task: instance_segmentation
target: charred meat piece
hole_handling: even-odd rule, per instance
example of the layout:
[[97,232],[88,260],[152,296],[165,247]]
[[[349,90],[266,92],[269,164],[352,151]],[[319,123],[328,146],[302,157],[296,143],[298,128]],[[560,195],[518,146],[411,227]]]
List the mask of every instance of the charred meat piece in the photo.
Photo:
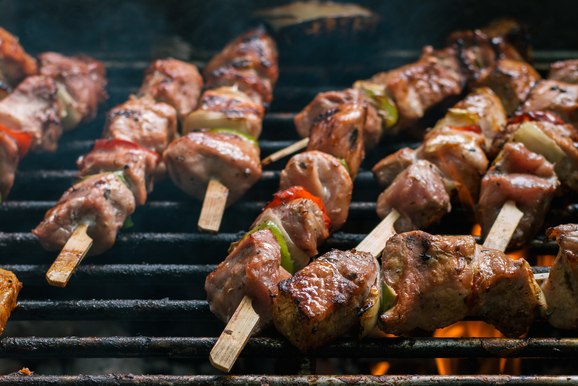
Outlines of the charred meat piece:
[[280,246],[270,229],[262,229],[246,236],[237,244],[224,261],[219,264],[214,271],[207,276],[205,283],[205,288],[211,311],[223,321],[227,323],[246,294],[252,299],[252,304],[255,310],[260,315],[259,323],[254,333],[270,322],[272,317],[272,299],[278,292],[277,283],[291,276],[281,266],[281,255]]
[[296,155],[291,158],[280,175],[280,189],[287,189],[293,186],[302,186],[312,194],[322,199],[328,215],[331,220],[331,227],[333,231],[339,229],[345,222],[348,216],[353,187],[352,181],[350,176],[346,169],[339,160],[328,154],[318,151],[308,151]]
[[553,228],[549,228],[547,231],[548,238],[556,240],[560,248],[554,264],[550,269],[550,273],[547,281],[543,284],[542,288],[546,299],[547,307],[546,317],[551,325],[557,328],[570,329],[578,328],[578,224],[566,224]]
[[97,140],[94,147],[91,152],[79,158],[77,162],[80,177],[87,177],[91,175],[106,172],[118,171],[122,172],[134,195],[137,205],[142,205],[146,202],[147,194],[152,191],[153,185],[153,177],[160,158],[158,154],[131,142],[120,140]]
[[94,241],[89,253],[93,255],[101,254],[113,246],[118,232],[128,217],[135,211],[135,197],[119,173],[105,173],[88,177],[75,184],[65,192],[56,205],[46,213],[44,219],[32,232],[39,240],[44,249],[54,251],[61,250],[78,225],[83,223],[88,225],[87,233]]
[[22,287],[22,283],[18,279],[11,271],[0,269],[0,333],[1,335],[12,311],[17,306],[17,297]]
[[157,101],[169,104],[176,109],[179,119],[182,120],[197,108],[198,101],[203,85],[203,80],[196,66],[176,59],[169,58],[155,61],[148,67],[145,73],[145,78],[138,93],[139,97],[148,96]]
[[542,80],[533,88],[524,104],[522,105],[521,109],[523,112],[542,111],[549,111],[557,114],[565,121],[570,123],[578,128],[578,84],[570,84],[554,80]]
[[25,52],[19,43],[17,38],[4,29],[0,27],[0,80],[3,79],[8,82],[10,86],[14,87],[24,79],[25,77],[37,74],[38,70],[36,60]]
[[377,163],[372,169],[372,171],[376,180],[380,186],[385,187],[391,185],[395,178],[408,167],[413,164],[416,160],[415,150],[408,148],[403,148],[387,156]]
[[472,236],[436,236],[419,231],[394,235],[387,243],[382,259],[382,273],[384,284],[393,297],[392,306],[379,317],[379,326],[384,332],[399,335],[407,335],[416,330],[432,331],[459,321],[468,316],[481,317],[486,321],[493,324],[504,334],[511,337],[517,337],[526,333],[540,305],[539,288],[534,280],[531,269],[525,259],[514,260],[499,251],[478,246]]
[[365,104],[347,104],[341,106],[338,110],[322,118],[311,130],[308,150],[317,150],[330,154],[339,159],[343,159],[347,166],[352,179],[357,175],[360,165],[363,160],[365,155],[364,144],[364,129],[366,118],[366,110],[367,108]]
[[574,59],[572,60],[560,61],[550,64],[550,70],[548,75],[548,79],[565,83],[576,84],[578,83],[578,59]]
[[[527,61],[531,58],[530,38],[527,26],[514,19],[503,18],[493,20],[487,25],[479,30],[489,38],[496,49],[499,58],[516,58],[518,55]],[[506,43],[509,47],[504,46]]]
[[379,218],[385,218],[394,208],[401,214],[395,225],[396,232],[401,232],[426,227],[438,221],[451,210],[450,198],[444,180],[439,169],[429,161],[420,160],[403,170],[378,198],[376,208]]
[[7,197],[13,185],[16,171],[20,160],[19,149],[17,143],[11,136],[4,132],[0,132],[0,202],[4,201]]
[[177,118],[175,109],[169,105],[161,102],[157,102],[149,98],[133,98],[114,108],[108,113],[106,127],[102,137],[110,139],[118,139],[136,143],[146,148],[161,154],[176,136],[176,128]]
[[230,205],[240,198],[260,177],[262,172],[258,146],[250,140],[228,132],[209,131],[205,132],[193,132],[176,140],[168,146],[163,157],[172,180],[177,186],[188,194],[202,200],[208,184],[211,179],[216,179],[229,189],[229,193],[227,203]]
[[189,115],[186,119],[184,126],[185,133],[201,129],[214,128],[227,128],[241,131],[256,138],[260,136],[262,128],[262,123],[264,112],[264,107],[250,98],[244,93],[240,91],[235,87],[221,87],[219,88],[206,90],[203,94],[199,104],[199,109]]
[[54,79],[44,76],[30,76],[20,83],[14,91],[0,102],[0,124],[11,130],[25,132],[33,135],[31,149],[35,151],[47,151],[52,152],[57,149],[57,143],[62,133],[62,128],[60,116],[61,107],[57,94],[57,87]]
[[493,165],[483,179],[477,213],[484,235],[487,235],[504,203],[512,199],[524,214],[510,241],[510,247],[520,247],[526,244],[538,232],[542,225],[554,194],[559,184],[553,165],[542,156],[532,152],[520,143],[507,143]]
[[49,52],[39,55],[40,69],[40,74],[53,78],[57,82],[58,94],[64,113],[62,120],[63,129],[67,130],[76,126],[82,121],[93,119],[96,115],[98,105],[107,99],[106,86],[106,73],[104,65],[100,62],[87,56],[81,56],[67,57],[57,53]]
[[273,303],[273,320],[276,327],[291,343],[303,351],[311,350],[340,337],[359,323],[358,316],[370,292],[371,287],[377,282],[379,270],[376,259],[370,254],[365,252],[332,250],[314,261],[290,278],[279,283],[279,292]]

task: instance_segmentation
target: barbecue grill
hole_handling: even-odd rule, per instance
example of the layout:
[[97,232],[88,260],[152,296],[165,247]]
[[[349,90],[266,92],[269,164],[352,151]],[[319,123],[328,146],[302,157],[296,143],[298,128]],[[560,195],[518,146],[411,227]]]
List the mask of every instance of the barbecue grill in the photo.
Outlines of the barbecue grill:
[[[0,0],[0,24],[20,37],[22,45],[34,54],[48,49],[68,53],[84,52],[106,62],[110,97],[95,120],[64,136],[56,154],[31,154],[22,161],[10,199],[0,206],[1,267],[14,271],[24,284],[17,306],[0,341],[1,372],[0,384],[100,384],[107,385],[210,384],[329,385],[346,383],[414,385],[451,384],[565,384],[578,381],[578,372],[573,364],[578,356],[578,335],[552,329],[539,319],[526,339],[484,338],[435,338],[429,337],[365,339],[361,342],[350,336],[308,355],[302,354],[271,329],[250,340],[231,376],[221,375],[209,365],[208,354],[223,326],[210,312],[203,288],[205,276],[225,257],[228,245],[242,236],[277,187],[282,161],[265,168],[262,180],[238,203],[226,211],[220,235],[198,234],[196,224],[201,205],[176,189],[168,179],[157,185],[147,204],[133,215],[134,228],[122,231],[115,247],[104,255],[86,259],[65,290],[48,286],[43,277],[55,254],[44,252],[29,232],[76,177],[75,159],[88,151],[103,129],[105,112],[134,93],[151,58],[170,55],[187,59],[200,66],[227,41],[252,24],[251,11],[270,2],[213,2],[95,1],[23,2]],[[536,31],[535,66],[542,72],[554,60],[578,57],[578,36],[573,31],[571,13],[561,3],[550,19],[526,2],[503,4],[464,2],[431,3],[425,10],[419,2],[405,0],[383,5],[376,2],[363,2],[381,16],[381,24],[369,35],[373,38],[356,43],[359,36],[347,36],[342,45],[325,48],[333,41],[326,37],[281,44],[280,79],[270,111],[265,118],[261,147],[263,157],[297,140],[291,117],[321,91],[347,87],[354,81],[417,59],[422,44],[441,44],[451,30],[479,26],[496,16],[516,16],[529,22],[530,31]],[[375,200],[380,191],[368,169],[378,160],[401,147],[418,145],[414,138],[403,136],[388,140],[368,156],[356,181],[348,225],[329,239],[324,248],[352,248],[376,225]],[[523,357],[521,375],[492,375],[438,376],[432,358]],[[472,221],[459,208],[429,231],[456,234],[469,233]],[[553,224],[578,221],[577,198],[557,201],[547,221]],[[383,360],[399,363],[399,374],[414,374],[418,367],[423,375],[370,375],[369,364]],[[557,246],[539,236],[525,251],[535,265],[537,255],[556,254]],[[14,372],[26,366],[36,373],[28,377]],[[329,55],[314,55],[316,45]],[[545,272],[547,268],[534,266],[535,272]]]

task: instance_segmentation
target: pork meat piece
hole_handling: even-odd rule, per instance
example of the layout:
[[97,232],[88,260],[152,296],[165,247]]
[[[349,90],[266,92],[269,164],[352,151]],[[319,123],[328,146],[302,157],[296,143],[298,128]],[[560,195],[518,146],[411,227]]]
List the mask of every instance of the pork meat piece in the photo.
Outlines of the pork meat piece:
[[485,238],[488,233],[504,203],[512,199],[523,213],[523,216],[510,241],[509,247],[523,247],[540,230],[554,194],[559,185],[558,179],[554,171],[554,166],[542,156],[530,151],[522,143],[507,143],[504,148],[482,181],[481,192],[477,210],[478,217]]
[[[504,18],[495,19],[479,30],[490,39],[496,50],[499,58],[515,58],[520,57],[528,62],[531,57],[530,37],[527,26],[514,19]],[[509,47],[504,46],[506,43]]]
[[17,38],[4,29],[0,27],[0,79],[5,79],[10,86],[14,87],[18,85],[25,77],[34,75],[38,73],[38,69],[36,60],[25,52],[19,43]]
[[395,225],[396,232],[400,232],[424,228],[438,221],[451,210],[450,198],[444,180],[439,169],[433,164],[424,160],[419,160],[400,173],[378,198],[376,208],[379,218],[385,218],[394,208],[401,214]]
[[264,108],[261,104],[254,101],[235,87],[221,87],[219,88],[206,90],[203,94],[199,103],[199,109],[188,116],[185,122],[184,129],[185,133],[201,129],[212,128],[225,128],[238,130],[256,138],[260,136],[262,128],[262,124],[264,113]]
[[107,99],[106,87],[106,71],[103,63],[87,56],[77,56],[69,57],[53,52],[39,54],[40,74],[53,78],[56,82],[60,101],[65,114],[62,118],[62,126],[66,130],[76,127],[80,122],[90,120],[96,117],[98,105]]
[[542,80],[534,87],[525,102],[521,107],[521,111],[525,112],[540,111],[549,111],[557,114],[565,121],[578,128],[578,84],[571,84],[553,80]]
[[61,250],[79,224],[88,224],[87,234],[95,241],[88,254],[95,255],[101,254],[113,246],[118,232],[128,217],[135,211],[135,199],[131,191],[118,173],[105,173],[87,177],[74,185],[66,191],[55,206],[47,212],[43,220],[32,232],[38,239],[43,248],[50,251],[56,251]]
[[279,292],[273,303],[273,321],[277,329],[294,345],[305,352],[323,345],[341,336],[360,323],[358,316],[370,292],[371,287],[377,282],[379,273],[377,260],[370,254],[365,252],[332,250],[315,260],[292,277],[279,283]]
[[565,83],[576,84],[578,83],[578,59],[574,59],[572,60],[568,60],[555,62],[550,65],[550,70],[548,75],[548,79]]
[[4,132],[0,132],[0,202],[3,202],[7,197],[13,185],[16,171],[20,160],[20,156],[18,146],[15,140],[10,136]]
[[197,107],[199,98],[203,85],[203,80],[196,66],[176,59],[169,58],[154,61],[146,70],[144,80],[138,93],[141,97],[146,96],[150,97],[158,102],[162,102],[170,105],[176,109],[178,117],[181,121],[185,119],[187,115],[194,111]]
[[285,168],[280,175],[280,189],[287,189],[293,186],[302,186],[310,193],[320,198],[324,203],[327,214],[331,221],[331,229],[334,231],[342,227],[347,219],[352,195],[353,185],[350,175],[340,161],[331,155],[315,150],[301,153],[294,156],[290,159]]
[[372,172],[376,180],[381,187],[386,187],[390,185],[398,175],[415,162],[416,160],[415,150],[408,148],[403,148],[387,156],[381,160],[372,168]]
[[17,297],[22,287],[22,283],[18,279],[14,273],[8,270],[0,269],[0,333],[1,335],[12,311],[17,305]]
[[202,201],[208,184],[211,179],[216,179],[229,189],[227,204],[231,204],[238,200],[246,191],[258,181],[262,173],[259,147],[249,140],[231,133],[207,131],[209,132],[192,132],[178,139],[169,145],[163,156],[172,180],[178,187],[188,194]]
[[31,150],[54,152],[57,148],[58,141],[62,133],[62,127],[60,115],[61,107],[57,94],[57,87],[54,79],[44,76],[30,76],[20,83],[14,91],[0,102],[0,124],[12,130],[30,133],[32,137]]
[[281,254],[280,247],[273,233],[268,229],[262,229],[246,236],[239,242],[226,258],[206,277],[205,288],[210,308],[212,312],[220,318],[223,322],[227,323],[245,295],[251,298],[253,307],[260,317],[259,322],[253,334],[271,322],[272,316],[273,297],[278,293],[277,285],[280,281],[289,278],[290,274],[281,267]]
[[578,224],[567,224],[547,229],[548,238],[556,240],[560,248],[554,264],[550,269],[549,277],[542,287],[546,299],[547,307],[546,317],[551,325],[557,328],[568,329],[574,329],[578,328]]

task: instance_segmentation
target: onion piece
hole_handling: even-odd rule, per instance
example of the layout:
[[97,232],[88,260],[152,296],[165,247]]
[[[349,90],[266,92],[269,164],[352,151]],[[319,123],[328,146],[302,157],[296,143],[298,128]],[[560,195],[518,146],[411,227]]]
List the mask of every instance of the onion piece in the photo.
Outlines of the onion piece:
[[562,149],[556,144],[557,143],[531,122],[523,122],[514,133],[511,141],[523,143],[529,150],[542,155],[551,163],[558,164],[564,161],[566,157],[566,155]]
[[236,117],[234,118],[226,115],[225,113],[214,111],[197,110],[188,115],[184,122],[183,135],[187,134],[190,132],[202,129],[221,128],[226,128],[240,131],[244,133],[250,134],[250,126],[245,117]]

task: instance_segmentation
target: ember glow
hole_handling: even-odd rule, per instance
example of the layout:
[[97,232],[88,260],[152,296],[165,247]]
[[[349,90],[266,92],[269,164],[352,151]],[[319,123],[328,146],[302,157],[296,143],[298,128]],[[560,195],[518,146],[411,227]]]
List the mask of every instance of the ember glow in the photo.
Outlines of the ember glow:
[[557,255],[537,255],[536,258],[536,265],[539,266],[552,266],[555,260],[556,256]]
[[372,375],[379,376],[387,374],[388,371],[390,367],[390,363],[386,361],[382,361],[371,365],[370,367],[371,373]]

